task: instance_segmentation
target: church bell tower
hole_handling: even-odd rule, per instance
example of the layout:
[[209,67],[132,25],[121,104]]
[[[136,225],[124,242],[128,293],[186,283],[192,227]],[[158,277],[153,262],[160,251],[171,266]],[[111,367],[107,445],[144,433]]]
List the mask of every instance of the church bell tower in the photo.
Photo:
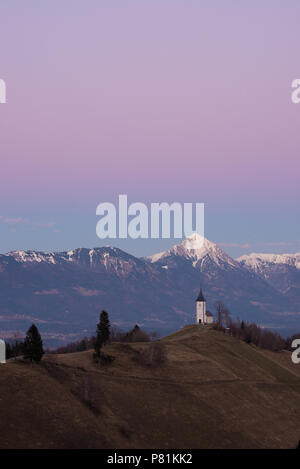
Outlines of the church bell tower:
[[206,301],[205,299],[201,287],[200,292],[196,301],[196,324],[205,324],[206,322]]

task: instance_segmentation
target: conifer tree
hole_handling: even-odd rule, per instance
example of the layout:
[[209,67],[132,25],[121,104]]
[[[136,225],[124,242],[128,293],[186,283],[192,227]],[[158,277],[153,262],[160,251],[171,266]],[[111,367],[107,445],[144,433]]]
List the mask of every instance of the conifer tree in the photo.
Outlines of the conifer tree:
[[103,310],[100,316],[100,320],[97,326],[97,329],[95,343],[95,349],[96,357],[99,359],[101,355],[101,350],[103,346],[104,345],[108,342],[110,335],[110,323],[109,319],[108,314],[107,312]]
[[44,356],[43,343],[40,334],[37,327],[33,323],[32,326],[28,329],[24,343],[23,350],[24,358],[30,360],[31,363],[35,362],[37,363],[41,361],[43,354]]
[[12,349],[10,344],[6,342],[5,344],[6,346],[6,358],[7,360],[11,358],[12,356]]

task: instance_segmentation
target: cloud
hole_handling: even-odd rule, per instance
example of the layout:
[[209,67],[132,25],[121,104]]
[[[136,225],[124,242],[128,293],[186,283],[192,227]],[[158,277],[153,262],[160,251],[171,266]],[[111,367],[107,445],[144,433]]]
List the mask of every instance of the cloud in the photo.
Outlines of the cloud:
[[32,224],[36,227],[45,228],[52,228],[57,224],[54,222],[50,222],[46,223],[36,223]]
[[279,241],[277,242],[266,242],[246,243],[240,244],[242,243],[230,242],[225,242],[217,243],[220,247],[227,248],[238,248],[243,250],[254,249],[258,249],[263,250],[265,249],[274,247],[275,248],[289,248],[299,246],[300,242],[300,241],[291,242]]
[[231,247],[243,249],[249,249],[251,248],[251,244],[245,243],[246,244],[232,243],[228,243],[222,242],[224,243],[218,243],[219,246],[224,247]]
[[16,218],[6,218],[4,219],[4,223],[9,224],[17,224],[28,223],[28,220],[24,219],[20,217]]
[[287,247],[290,246],[294,246],[300,244],[296,242],[292,243],[293,242],[286,242],[282,241],[284,242],[273,242],[263,243],[264,245],[269,246],[279,247],[284,246],[282,247],[287,246]]
[[56,223],[52,221],[48,222],[35,222],[31,221],[28,219],[20,217],[6,217],[0,216],[0,222],[10,225],[20,225],[24,224],[29,225],[30,228],[31,226],[32,231],[36,231],[39,228],[53,229],[56,225]]
[[97,290],[87,289],[83,287],[79,286],[77,287],[73,287],[73,290],[77,291],[77,292],[83,296],[88,297],[95,296],[99,296],[104,294],[105,293],[101,290]]

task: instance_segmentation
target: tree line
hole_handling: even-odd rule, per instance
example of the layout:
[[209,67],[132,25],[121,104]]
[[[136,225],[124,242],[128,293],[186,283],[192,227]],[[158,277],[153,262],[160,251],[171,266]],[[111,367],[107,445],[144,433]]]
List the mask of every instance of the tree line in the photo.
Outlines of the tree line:
[[[104,309],[100,315],[95,335],[89,338],[84,338],[78,341],[72,342],[67,345],[48,352],[48,353],[59,354],[79,352],[89,350],[95,350],[93,356],[96,363],[110,363],[114,360],[113,356],[104,353],[103,349],[106,344],[114,342],[150,342],[158,337],[157,332],[149,333],[146,332],[136,325],[129,331],[125,332],[111,326],[108,313]],[[259,326],[257,324],[239,320],[233,320],[229,311],[221,301],[216,303],[217,320],[213,327],[217,330],[229,333],[232,336],[249,344],[253,344],[261,348],[273,351],[287,350],[292,351],[291,345],[294,339],[300,338],[300,333],[284,339],[280,334]],[[35,324],[32,324],[28,330],[25,339],[22,341],[16,333],[14,341],[6,342],[6,355],[7,359],[20,356],[32,363],[39,363],[45,353],[41,336]],[[144,356],[137,358],[145,363],[164,361],[164,353],[161,345],[157,342],[155,346],[144,352]]]
[[[150,342],[157,339],[160,335],[155,331],[151,332],[147,332],[142,329],[137,325],[128,331],[123,331],[117,328],[110,325],[109,331],[110,329],[109,338],[107,343],[120,342],[128,343],[133,342]],[[77,341],[71,342],[64,346],[61,346],[49,352],[49,353],[54,354],[63,354],[80,352],[94,349],[95,345],[96,335],[90,337],[85,337]]]
[[[103,352],[103,349],[106,344],[114,342],[149,342],[158,337],[158,333],[154,332],[149,334],[141,329],[137,324],[131,330],[124,332],[116,328],[112,328],[110,322],[108,313],[104,310],[102,310],[96,330],[96,334],[89,338],[84,338],[78,341],[72,342],[65,346],[60,347],[52,351],[48,351],[48,353],[59,354],[80,352],[94,349],[94,360],[98,363],[109,363],[113,361],[114,357]],[[19,334],[15,334],[14,340],[6,342],[6,359],[22,357],[32,363],[39,363],[45,353],[41,336],[36,325],[33,323],[26,333],[25,341],[21,339]]]
[[285,339],[278,333],[265,328],[261,327],[254,323],[250,323],[239,319],[235,320],[232,319],[229,311],[223,303],[220,301],[216,303],[217,320],[214,326],[215,330],[220,330],[228,333],[232,336],[249,344],[253,344],[260,348],[273,351],[288,350],[292,350],[291,345],[294,339],[300,338],[300,334],[297,334],[291,337]]

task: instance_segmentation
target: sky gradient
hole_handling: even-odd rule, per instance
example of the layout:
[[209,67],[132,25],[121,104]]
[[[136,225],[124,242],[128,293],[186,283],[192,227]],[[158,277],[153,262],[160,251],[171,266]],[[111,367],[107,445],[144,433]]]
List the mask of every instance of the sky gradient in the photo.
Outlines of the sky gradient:
[[102,202],[116,202],[119,194],[128,194],[129,202],[205,202],[206,237],[220,244],[233,256],[252,251],[277,252],[300,252],[299,174],[300,170],[300,106],[291,103],[291,80],[300,77],[300,61],[298,56],[300,4],[298,0],[202,1],[153,0],[146,2],[127,0],[51,0],[1,0],[0,76],[7,84],[7,104],[0,106],[0,151],[1,165],[0,206],[0,252],[21,249],[61,250],[84,246],[90,247],[113,244],[137,255],[149,254],[169,247],[177,241],[100,241],[96,236],[96,206]]

